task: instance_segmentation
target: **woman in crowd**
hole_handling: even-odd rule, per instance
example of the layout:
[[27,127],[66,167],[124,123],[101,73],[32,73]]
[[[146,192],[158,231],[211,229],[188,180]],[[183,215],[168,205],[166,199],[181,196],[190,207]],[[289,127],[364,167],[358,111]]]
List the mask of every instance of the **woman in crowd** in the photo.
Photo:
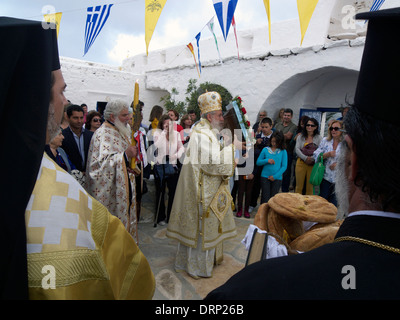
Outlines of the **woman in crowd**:
[[313,195],[313,185],[309,181],[312,169],[315,162],[313,156],[315,151],[318,147],[321,142],[322,138],[319,132],[319,128],[318,121],[313,118],[309,118],[304,127],[300,135],[296,138],[295,152],[298,158],[296,164],[295,174],[296,178],[296,185],[295,192],[302,194],[303,188],[305,184],[306,190],[305,194],[309,195]]
[[53,138],[50,143],[45,146],[45,150],[46,154],[62,168],[70,174],[85,188],[85,175],[75,167],[73,163],[69,159],[67,154],[61,147],[64,137],[60,131],[58,135]]
[[102,124],[101,119],[101,115],[99,112],[92,110],[87,115],[85,125],[85,129],[93,132],[97,130],[101,125]]
[[335,172],[337,161],[340,151],[341,143],[343,139],[342,131],[342,121],[335,120],[330,123],[329,127],[328,136],[323,139],[318,148],[313,154],[315,162],[321,153],[323,154],[325,169],[324,177],[321,183],[320,188],[320,195],[327,200],[337,206],[337,202],[335,194]]
[[183,128],[178,122],[179,118],[179,113],[175,110],[170,110],[169,109],[168,114],[174,126],[174,130],[180,132],[184,129]]
[[181,118],[180,125],[181,125],[183,129],[181,132],[181,138],[184,144],[188,142],[189,140],[191,129],[193,122],[188,113]]
[[287,168],[287,152],[285,149],[285,143],[283,134],[279,131],[275,131],[272,135],[270,141],[271,146],[263,149],[256,163],[258,166],[262,166],[261,177],[261,188],[262,190],[261,203],[267,203],[269,199],[278,193],[281,187],[283,175]]
[[[158,211],[157,218],[157,223],[164,225],[168,223],[179,175],[180,165],[180,159],[184,152],[184,148],[182,143],[180,134],[174,130],[169,115],[168,114],[161,116],[158,125],[158,130],[154,131],[155,159],[154,173],[156,188],[156,203]],[[168,189],[168,205],[166,213],[164,204],[165,190],[166,185]]]
[[149,130],[147,133],[147,136],[148,146],[150,146],[154,143],[154,139],[153,135],[156,130],[158,127],[159,121],[161,117],[163,114],[163,109],[161,106],[155,105],[152,109],[150,113],[149,119],[150,123]]

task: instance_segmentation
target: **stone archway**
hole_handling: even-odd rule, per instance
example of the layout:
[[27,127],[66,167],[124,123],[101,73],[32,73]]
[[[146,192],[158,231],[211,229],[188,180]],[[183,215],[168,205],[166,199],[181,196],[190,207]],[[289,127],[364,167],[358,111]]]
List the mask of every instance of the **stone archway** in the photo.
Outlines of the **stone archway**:
[[296,124],[301,108],[313,109],[320,108],[337,108],[345,104],[346,100],[352,102],[358,78],[358,71],[348,69],[339,67],[325,67],[297,74],[282,82],[270,95],[265,101],[260,109],[267,110],[269,118],[276,119],[281,108],[291,108],[294,113],[293,119]]

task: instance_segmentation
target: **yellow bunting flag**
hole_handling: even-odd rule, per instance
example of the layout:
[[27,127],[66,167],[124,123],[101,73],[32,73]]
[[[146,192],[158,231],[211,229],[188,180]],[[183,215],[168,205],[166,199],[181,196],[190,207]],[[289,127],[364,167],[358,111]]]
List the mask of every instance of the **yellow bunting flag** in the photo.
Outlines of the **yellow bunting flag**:
[[318,0],[297,0],[297,4],[299,16],[301,31],[301,44],[302,44],[305,34],[314,11],[318,3]]
[[270,7],[270,0],[263,0],[264,2],[265,7],[268,19],[269,38],[269,42],[271,45],[271,24]]
[[149,44],[155,30],[156,25],[167,0],[146,0],[145,3],[145,32],[146,52],[148,56],[148,50]]
[[57,37],[58,37],[60,25],[61,18],[62,16],[62,12],[57,12],[59,13],[51,14],[45,14],[44,16],[44,20],[49,23],[54,23],[56,26],[57,33]]

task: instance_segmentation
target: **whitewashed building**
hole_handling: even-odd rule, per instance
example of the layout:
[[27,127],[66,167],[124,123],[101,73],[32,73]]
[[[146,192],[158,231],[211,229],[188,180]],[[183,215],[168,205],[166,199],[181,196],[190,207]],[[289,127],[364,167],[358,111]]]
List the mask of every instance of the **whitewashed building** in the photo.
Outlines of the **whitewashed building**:
[[[192,55],[185,44],[133,57],[126,59],[120,68],[61,57],[62,70],[68,85],[67,98],[76,104],[87,103],[90,109],[95,109],[97,101],[108,101],[115,98],[121,98],[131,102],[134,91],[134,82],[139,78],[140,88],[140,100],[145,102],[144,123],[148,123],[148,116],[152,107],[157,104],[162,105],[159,99],[175,88],[180,93],[173,98],[179,101],[185,101],[185,94],[189,79],[197,79],[199,83],[210,82],[222,85],[234,96],[238,95],[242,98],[252,124],[256,119],[257,113],[262,109],[267,110],[269,117],[276,119],[280,107],[292,108],[294,112],[294,122],[298,121],[301,109],[336,109],[345,104],[345,97],[351,102],[353,98],[363,51],[367,24],[360,22],[356,23],[351,17],[357,12],[369,11],[373,0],[358,1],[346,0],[320,0],[313,15],[302,45],[300,46],[300,29],[298,19],[271,24],[272,41],[269,45],[267,22],[266,27],[238,32],[239,58],[234,35],[232,31],[226,41],[219,39],[222,64],[220,63],[214,40],[211,36],[200,41],[202,72],[199,79]],[[400,6],[400,0],[387,0],[381,9]]]

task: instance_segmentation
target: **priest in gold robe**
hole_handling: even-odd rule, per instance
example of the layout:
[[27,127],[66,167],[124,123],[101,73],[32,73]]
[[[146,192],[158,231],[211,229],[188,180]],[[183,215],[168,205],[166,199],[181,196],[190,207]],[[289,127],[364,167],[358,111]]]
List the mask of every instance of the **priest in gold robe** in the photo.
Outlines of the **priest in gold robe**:
[[131,129],[129,123],[131,116],[129,110],[129,106],[125,101],[119,100],[115,100],[107,103],[104,113],[105,122],[94,134],[89,148],[86,177],[86,188],[91,195],[99,201],[115,216],[120,219],[127,230],[137,242],[137,235],[136,193],[135,186],[135,176],[129,165],[131,159],[137,156],[137,147],[131,145]]
[[230,194],[229,179],[234,173],[235,166],[234,157],[234,146],[229,138],[223,139],[220,132],[223,128],[224,120],[222,113],[222,98],[217,92],[207,92],[199,97],[198,101],[202,115],[202,119],[193,129],[180,175],[167,231],[167,237],[178,240],[178,250],[175,263],[175,271],[185,271],[194,278],[205,277],[211,277],[214,265],[222,263],[223,255],[223,241],[236,236],[236,228],[232,212],[232,198]]
[[[64,93],[66,87],[60,67],[55,26],[45,29],[40,22],[4,17],[0,17],[0,34],[6,41],[16,39],[14,44],[5,47],[1,54],[9,58],[2,66],[2,79],[5,85],[1,89],[0,113],[5,121],[5,142],[19,146],[20,153],[25,155],[24,162],[29,159],[30,165],[21,170],[9,170],[15,177],[2,182],[3,203],[4,207],[0,214],[4,247],[2,251],[0,284],[0,295],[2,299],[50,299],[71,300],[84,299],[88,300],[107,299],[151,299],[155,289],[154,276],[146,259],[119,219],[111,215],[106,208],[95,199],[69,174],[48,157],[44,150],[45,143],[50,141],[59,133],[64,107],[67,103]],[[22,114],[16,128],[10,110],[17,110]],[[20,168],[18,157],[11,160]],[[16,240],[24,245],[16,246]],[[4,168],[13,168],[12,164]],[[15,58],[10,64],[11,57]]]

